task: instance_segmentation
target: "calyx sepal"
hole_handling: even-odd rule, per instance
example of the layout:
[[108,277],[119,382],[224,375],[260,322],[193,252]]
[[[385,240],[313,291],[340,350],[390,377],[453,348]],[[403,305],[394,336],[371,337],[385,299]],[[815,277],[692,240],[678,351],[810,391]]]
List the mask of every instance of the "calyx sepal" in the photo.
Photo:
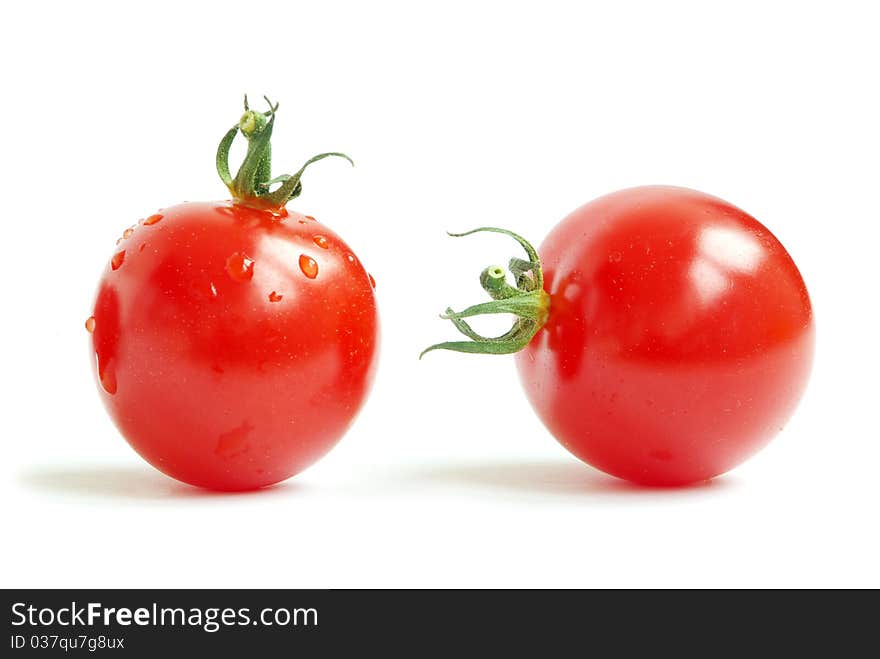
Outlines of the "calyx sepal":
[[[493,300],[471,306],[458,313],[448,308],[441,318],[450,320],[459,332],[470,340],[438,343],[427,348],[420,354],[420,358],[430,351],[439,349],[478,354],[512,354],[525,347],[546,322],[549,309],[549,296],[543,289],[543,275],[540,260],[536,251],[530,243],[519,235],[507,230],[493,227],[482,227],[463,233],[448,233],[454,237],[462,237],[481,232],[492,232],[507,235],[515,239],[525,250],[528,260],[515,257],[509,261],[508,267],[516,286],[508,282],[504,268],[495,264],[483,270],[480,276],[480,284]],[[495,337],[486,337],[475,332],[464,318],[488,314],[508,313],[516,316],[513,326],[505,334]]]
[[[321,153],[309,159],[293,175],[285,174],[272,178],[271,173],[271,139],[278,103],[273,104],[264,96],[270,110],[263,112],[251,110],[245,95],[244,103],[245,111],[238,123],[226,133],[219,144],[216,156],[216,166],[219,176],[229,190],[235,202],[256,207],[280,210],[292,199],[297,197],[302,191],[301,177],[309,165],[328,157],[340,157],[355,165],[345,153],[333,152]],[[240,133],[248,142],[247,152],[235,176],[231,175],[228,161],[230,148],[235,138]]]

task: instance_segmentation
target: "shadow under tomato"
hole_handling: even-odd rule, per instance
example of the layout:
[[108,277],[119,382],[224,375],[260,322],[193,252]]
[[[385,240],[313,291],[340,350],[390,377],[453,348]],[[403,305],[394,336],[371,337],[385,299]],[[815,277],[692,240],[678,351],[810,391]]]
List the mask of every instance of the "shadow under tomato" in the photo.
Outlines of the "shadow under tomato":
[[68,466],[45,465],[32,467],[19,474],[19,482],[31,491],[62,497],[76,496],[108,499],[151,500],[234,498],[287,494],[302,487],[297,483],[288,481],[257,490],[238,492],[218,492],[194,487],[177,481],[146,467],[102,465],[76,465]]
[[646,498],[663,499],[697,495],[725,490],[734,486],[734,481],[723,477],[683,487],[653,487],[634,484],[608,475],[584,464],[573,462],[550,461],[540,462],[510,462],[453,464],[421,467],[410,474],[410,478],[442,485],[495,490],[529,494],[583,497],[604,495],[613,498],[637,496]]

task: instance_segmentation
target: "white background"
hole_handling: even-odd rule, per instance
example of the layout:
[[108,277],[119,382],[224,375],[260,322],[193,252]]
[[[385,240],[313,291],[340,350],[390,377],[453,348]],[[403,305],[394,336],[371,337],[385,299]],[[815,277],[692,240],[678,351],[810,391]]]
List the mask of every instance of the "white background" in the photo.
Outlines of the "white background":
[[[167,3],[12,3],[0,25],[3,318],[2,529],[0,586],[310,587],[533,586],[880,586],[878,562],[878,262],[880,167],[880,45],[875,3],[743,2],[472,2],[414,3],[259,2]],[[569,457],[529,411],[511,359],[437,353],[417,362],[422,346],[455,335],[436,313],[482,299],[476,277],[483,266],[512,256],[511,244],[499,237],[447,238],[444,233],[494,222],[540,240],[568,211],[608,191],[649,182],[690,186],[725,198],[765,222],[795,256],[813,297],[818,325],[817,361],[807,395],[783,434],[748,464],[706,486],[679,490],[638,489],[604,476]],[[310,169],[294,209],[316,216],[344,236],[376,277],[383,321],[383,356],[372,397],[350,434],[322,462],[281,486],[245,495],[215,495],[180,485],[156,472],[134,454],[112,426],[94,389],[84,326],[98,276],[121,230],[163,205],[226,195],[212,165],[216,143],[239,116],[242,92],[281,101],[273,152],[277,171],[289,170],[314,153],[339,149],[355,157],[357,168],[329,160]]]

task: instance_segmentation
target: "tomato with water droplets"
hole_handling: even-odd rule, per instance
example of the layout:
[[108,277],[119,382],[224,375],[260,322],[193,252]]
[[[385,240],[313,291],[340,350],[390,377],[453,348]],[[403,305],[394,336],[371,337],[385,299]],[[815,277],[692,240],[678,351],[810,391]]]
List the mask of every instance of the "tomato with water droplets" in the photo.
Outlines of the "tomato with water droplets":
[[[89,322],[102,398],[121,432],[143,457],[166,474],[193,484],[216,489],[248,489],[280,481],[305,468],[330,449],[344,433],[368,393],[376,362],[378,318],[371,280],[359,262],[347,259],[350,248],[332,230],[316,222],[300,225],[298,213],[279,219],[266,211],[228,203],[188,203],[163,210],[163,222],[137,228],[130,238],[148,241],[150,250],[130,252],[118,266],[108,265],[99,286],[93,314]],[[315,231],[325,239],[327,248],[315,246]]]
[[[126,236],[102,275],[92,313],[87,322],[99,391],[114,422],[133,448],[155,467],[170,476],[193,485],[222,490],[252,489],[279,482],[301,471],[330,450],[350,426],[368,395],[376,366],[378,350],[378,314],[371,281],[359,260],[349,259],[352,250],[332,229],[309,217],[247,197],[238,186],[235,201],[179,204],[147,218]],[[128,250],[129,243],[150,248]]]

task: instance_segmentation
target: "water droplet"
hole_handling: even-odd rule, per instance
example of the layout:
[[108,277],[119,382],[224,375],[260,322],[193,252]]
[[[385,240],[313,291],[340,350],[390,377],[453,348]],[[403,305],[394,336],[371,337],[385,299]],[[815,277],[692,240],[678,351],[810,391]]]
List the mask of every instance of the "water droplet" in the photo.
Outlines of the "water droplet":
[[153,214],[145,219],[142,223],[146,226],[150,226],[157,223],[163,219],[163,215],[159,214]]
[[318,266],[315,260],[303,253],[299,258],[299,267],[305,276],[311,279],[316,279],[318,272]]
[[106,369],[100,379],[102,386],[107,393],[113,395],[117,393],[117,384],[114,370]]
[[312,221],[316,221],[315,217],[306,215],[305,218],[308,220]]
[[238,252],[236,252],[226,259],[226,271],[233,280],[241,282],[248,281],[253,278],[254,261],[246,255]]
[[135,228],[134,226],[131,226],[124,231],[122,237],[123,239],[127,239],[131,237],[131,236],[134,232]]
[[278,294],[274,291],[273,291],[269,294],[268,298],[270,302],[276,302],[280,301],[283,297],[283,295]]
[[121,236],[116,242],[115,244],[118,245],[123,241],[123,238]]
[[111,260],[111,267],[114,271],[118,269],[123,264],[125,257],[125,250],[121,250],[114,255]]
[[610,262],[615,263],[619,263],[622,259],[622,255],[619,251],[615,251],[611,253],[610,253],[608,258]]
[[298,223],[301,224],[305,224],[308,223],[304,220],[298,220]]
[[89,333],[93,333],[95,328],[96,322],[94,316],[90,316],[85,322],[85,328]]
[[218,294],[217,290],[213,282],[209,282],[209,288],[211,295],[211,296],[216,298]]
[[109,359],[103,364],[98,354],[96,352],[95,356],[99,380],[103,389],[110,395],[114,395],[117,391],[117,383],[115,374],[115,370],[111,369],[112,363]]
[[329,249],[329,244],[327,238],[321,235],[316,235],[313,239],[316,245],[323,249]]
[[146,243],[141,243],[138,248],[138,252],[142,252],[145,248],[146,247]]
[[375,289],[376,287],[376,283],[374,277],[370,274],[368,272],[368,277],[372,288]]
[[215,449],[215,454],[224,458],[232,458],[247,452],[250,448],[250,434],[256,428],[246,420],[238,426],[225,433],[219,435]]
[[671,451],[663,449],[657,449],[659,450],[654,450],[649,453],[649,456],[654,459],[662,461],[669,461],[674,459],[674,455]]
[[356,261],[355,257],[351,254],[347,254],[346,256],[347,260],[351,263],[353,263]]

